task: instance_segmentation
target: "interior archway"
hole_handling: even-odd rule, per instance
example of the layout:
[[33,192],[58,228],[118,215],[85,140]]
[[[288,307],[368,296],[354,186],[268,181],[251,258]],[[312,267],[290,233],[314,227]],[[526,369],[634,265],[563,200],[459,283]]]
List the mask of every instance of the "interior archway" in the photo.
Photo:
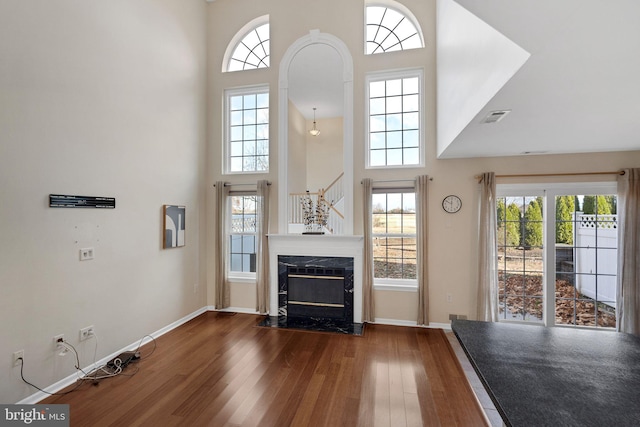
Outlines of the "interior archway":
[[349,50],[341,40],[330,34],[322,33],[318,30],[312,30],[308,35],[299,39],[288,48],[281,62],[279,72],[279,98],[278,115],[279,119],[278,160],[279,167],[278,176],[278,206],[279,210],[278,221],[279,234],[288,234],[289,188],[288,182],[289,142],[289,72],[292,61],[300,51],[312,45],[323,44],[332,47],[340,56],[342,61],[343,109],[343,155],[344,187],[344,216],[343,235],[353,235],[353,91],[353,61]]

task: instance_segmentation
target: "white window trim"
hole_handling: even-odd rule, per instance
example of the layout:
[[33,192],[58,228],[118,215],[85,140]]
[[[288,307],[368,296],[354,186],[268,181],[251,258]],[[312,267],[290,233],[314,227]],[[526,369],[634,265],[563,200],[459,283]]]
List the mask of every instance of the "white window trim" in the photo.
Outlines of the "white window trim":
[[[224,111],[223,138],[224,141],[223,146],[222,167],[223,175],[263,175],[268,174],[271,164],[271,157],[272,153],[271,146],[271,135],[272,131],[271,112],[271,95],[269,85],[253,85],[234,88],[229,88],[224,90],[224,94],[223,107]],[[252,94],[258,94],[260,93],[267,93],[269,96],[269,155],[268,168],[264,171],[230,171],[230,117],[229,100],[231,96],[236,96]]]
[[[607,182],[590,182],[556,183],[514,184],[496,184],[496,197],[517,197],[522,195],[543,197],[543,218],[555,218],[555,197],[563,195],[581,193],[617,194],[617,182],[611,181]],[[543,253],[544,264],[543,271],[543,291],[544,311],[542,323],[534,322],[517,321],[502,319],[498,321],[508,323],[520,323],[530,325],[543,325],[549,327],[582,328],[590,330],[599,330],[610,331],[610,328],[575,325],[555,324],[555,310],[547,310],[548,301],[555,301],[555,287],[547,286],[548,283],[555,283],[555,268],[547,268],[548,262],[555,266],[555,221],[550,221],[553,225],[549,231],[547,221],[543,221],[544,248]],[[553,199],[553,203],[548,202]]]
[[[228,72],[235,72],[228,70],[230,61],[237,45],[245,38],[245,36],[255,29],[261,26],[270,22],[269,16],[268,14],[256,18],[252,20],[246,24],[236,33],[227,46],[223,59],[222,64],[222,68],[221,70],[223,73]],[[235,70],[238,71],[247,71],[245,70]]]
[[[365,80],[365,140],[365,168],[374,170],[387,169],[400,169],[425,168],[425,132],[426,120],[425,115],[424,72],[424,68],[408,68],[410,69],[392,70],[388,71],[367,73]],[[370,87],[370,82],[403,78],[418,77],[419,87],[419,106],[420,110],[419,115],[419,163],[410,165],[374,166],[370,165]]]

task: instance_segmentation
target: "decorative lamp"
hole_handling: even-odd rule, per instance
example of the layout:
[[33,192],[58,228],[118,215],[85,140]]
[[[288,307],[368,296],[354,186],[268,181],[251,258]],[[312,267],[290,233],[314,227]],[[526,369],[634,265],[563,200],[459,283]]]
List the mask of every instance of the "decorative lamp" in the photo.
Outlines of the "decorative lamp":
[[313,111],[314,109],[314,115],[313,128],[308,132],[313,136],[317,136],[320,134],[320,130],[317,129],[316,124],[316,120],[315,113],[316,109],[314,106]]

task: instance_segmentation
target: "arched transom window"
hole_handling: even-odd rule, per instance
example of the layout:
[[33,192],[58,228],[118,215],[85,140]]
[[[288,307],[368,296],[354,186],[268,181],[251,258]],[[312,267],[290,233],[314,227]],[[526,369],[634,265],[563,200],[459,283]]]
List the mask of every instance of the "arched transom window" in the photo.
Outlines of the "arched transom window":
[[227,67],[226,71],[236,71],[260,68],[268,68],[270,56],[269,37],[269,23],[267,22],[253,28],[245,34],[239,42],[235,46],[233,52],[227,62]]
[[404,50],[424,47],[422,35],[419,27],[413,16],[408,10],[402,11],[382,5],[372,5],[366,7],[366,47],[365,53],[368,55],[400,50]]

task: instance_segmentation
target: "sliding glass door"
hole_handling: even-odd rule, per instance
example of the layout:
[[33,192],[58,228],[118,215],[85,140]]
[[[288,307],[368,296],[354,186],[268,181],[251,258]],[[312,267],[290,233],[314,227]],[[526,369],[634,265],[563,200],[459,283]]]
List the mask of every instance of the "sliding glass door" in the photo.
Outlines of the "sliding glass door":
[[561,325],[615,328],[617,256],[617,204],[615,183],[584,184],[549,184],[542,186],[521,185],[517,186],[498,186],[498,201],[497,205],[498,231],[497,241],[498,249],[499,305],[501,320],[540,323],[547,325]]

